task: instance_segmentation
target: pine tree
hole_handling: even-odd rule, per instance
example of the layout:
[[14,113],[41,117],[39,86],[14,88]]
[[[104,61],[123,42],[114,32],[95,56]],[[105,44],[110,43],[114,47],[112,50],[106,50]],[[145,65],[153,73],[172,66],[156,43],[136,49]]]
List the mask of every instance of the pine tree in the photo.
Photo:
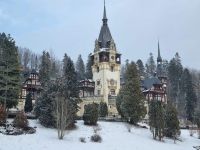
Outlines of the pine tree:
[[186,106],[185,104],[186,115],[187,119],[192,122],[194,121],[194,116],[195,108],[197,100],[196,94],[195,94],[193,86],[192,79],[191,75],[188,69],[184,69],[183,73],[184,79],[184,84],[185,98]]
[[164,110],[162,102],[157,102],[157,125],[158,133],[158,137],[160,141],[163,139],[164,135],[164,127],[165,123],[164,116]]
[[154,76],[155,70],[156,72],[156,67],[153,55],[152,53],[148,54],[150,55],[145,66],[146,68],[146,72],[148,77]]
[[135,124],[144,117],[145,113],[144,100],[144,98],[140,89],[140,81],[137,70],[136,64],[133,62],[127,65],[127,67],[125,77],[125,84],[123,88],[121,89],[117,98],[117,103],[118,107],[116,108],[120,109],[119,111],[128,122],[132,124]]
[[56,78],[59,71],[58,67],[57,69],[56,61],[54,59],[52,63],[51,61],[51,64],[50,75],[52,78]]
[[70,126],[74,126],[75,119],[76,117],[76,113],[78,112],[79,108],[78,104],[80,101],[79,97],[79,93],[78,84],[77,75],[75,71],[74,64],[70,57],[66,54],[64,55],[63,64],[63,69],[64,87],[65,93],[64,97],[68,100],[68,106],[67,110],[68,118],[67,118],[69,123],[70,120],[71,124]]
[[93,63],[92,65],[91,53],[90,55],[89,53],[87,62],[86,67],[86,78],[88,79],[92,79],[93,78],[92,67]]
[[165,120],[165,136],[169,137],[174,139],[174,143],[175,141],[176,140],[178,135],[180,134],[179,121],[177,115],[178,115],[175,107],[170,103],[168,103],[166,107]]
[[7,35],[4,33],[0,33],[0,103],[3,104],[6,102],[6,108],[11,108],[16,106],[18,102],[19,93],[20,87],[20,69],[18,55],[18,50],[15,44],[15,42],[13,38],[9,35]]
[[149,116],[149,123],[150,129],[153,135],[153,138],[156,139],[157,135],[156,131],[157,132],[156,126],[157,128],[157,119],[156,121],[157,117],[157,104],[155,100],[152,100],[149,105],[149,110],[148,114]]
[[140,77],[143,76],[144,78],[145,74],[145,69],[143,63],[141,59],[139,59],[138,61],[137,59],[137,64],[138,70]]
[[39,67],[39,76],[42,87],[44,87],[46,84],[50,79],[50,73],[51,65],[50,56],[48,52],[43,51],[43,55],[41,57],[41,63]]
[[108,114],[108,108],[106,103],[104,102],[100,102],[99,107],[99,116],[102,117],[106,117]]
[[24,109],[26,113],[29,112],[31,112],[33,110],[32,99],[32,95],[30,91],[26,96]]
[[56,127],[56,120],[55,109],[55,92],[54,94],[55,90],[56,92],[55,83],[52,82],[54,81],[50,81],[46,83],[47,86],[43,88],[43,92],[42,90],[41,95],[38,99],[35,107],[35,111],[36,115],[38,118],[40,122],[43,126],[53,128],[51,127]]
[[184,95],[183,91],[183,87],[182,83],[184,80],[182,78],[183,68],[181,62],[180,56],[179,56],[177,52],[175,56],[170,62],[168,68],[168,94],[169,92],[168,97],[172,104],[175,105],[178,111],[179,115],[183,115],[184,107],[184,100],[183,95]]
[[80,54],[78,57],[77,63],[76,61],[76,65],[77,79],[80,80],[84,80],[85,78],[85,66],[81,56]]
[[55,86],[53,82],[51,81],[50,80],[50,73],[51,65],[50,56],[48,52],[43,51],[43,55],[41,57],[41,63],[39,67],[39,78],[41,83],[42,89],[40,96],[37,100],[36,103],[34,111],[40,122],[43,126],[48,127],[56,127],[55,109],[55,101],[53,93],[55,90]]
[[161,141],[164,135],[164,127],[165,123],[164,118],[164,110],[163,105],[161,101],[152,100],[150,103],[149,108],[149,121],[150,129],[153,135],[153,138],[156,139],[158,137],[160,141]]

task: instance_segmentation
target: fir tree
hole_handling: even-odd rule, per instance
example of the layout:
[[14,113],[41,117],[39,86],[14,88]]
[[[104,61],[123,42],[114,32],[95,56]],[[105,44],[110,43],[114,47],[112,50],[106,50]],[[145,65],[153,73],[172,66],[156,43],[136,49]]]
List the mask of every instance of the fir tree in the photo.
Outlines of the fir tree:
[[165,126],[164,117],[164,110],[163,105],[161,101],[152,100],[150,103],[149,108],[149,121],[150,129],[153,135],[153,138],[156,139],[158,137],[160,141],[161,141],[164,135],[164,124]]
[[156,72],[156,67],[153,55],[152,53],[148,54],[150,55],[145,66],[146,68],[146,72],[148,77],[154,76],[155,70]]
[[174,143],[175,141],[177,138],[177,137],[180,133],[179,125],[179,121],[177,116],[177,112],[176,109],[172,104],[168,103],[166,107],[165,120],[165,136],[169,137],[174,139]]
[[53,93],[55,91],[55,87],[53,83],[53,82],[50,81],[50,73],[51,65],[50,56],[48,52],[43,51],[43,55],[41,57],[41,63],[39,67],[39,78],[41,83],[42,89],[40,96],[37,100],[36,102],[35,109],[35,113],[39,120],[42,125],[46,127],[55,127],[56,125],[56,121],[55,114],[54,109],[55,111],[55,101]]
[[16,106],[18,102],[20,86],[20,69],[18,55],[18,50],[15,44],[15,42],[13,38],[9,35],[7,35],[4,33],[0,33],[0,103],[3,104],[6,102],[6,108],[11,108]]
[[191,75],[188,69],[184,69],[183,73],[184,79],[184,84],[185,100],[186,103],[185,108],[186,112],[186,116],[189,121],[193,122],[194,120],[193,121],[194,117],[195,107],[197,100],[196,94],[195,94],[193,86],[192,79]]
[[49,81],[49,82],[46,83],[47,86],[43,88],[43,91],[41,92],[41,96],[38,98],[35,109],[36,116],[37,116],[41,124],[46,127],[56,127],[56,123],[55,106],[55,92],[54,94],[55,90],[56,92],[55,83]]
[[81,56],[80,54],[78,57],[77,63],[76,61],[76,65],[77,79],[80,80],[84,80],[85,78],[85,66]]
[[50,73],[51,71],[50,75],[52,78],[56,78],[58,76],[59,70],[58,68],[55,60],[54,59],[52,63],[51,61],[51,66]]
[[86,67],[86,78],[88,79],[92,79],[93,78],[92,67],[93,63],[92,65],[91,53],[90,55],[89,53],[87,62]]
[[80,102],[79,95],[78,82],[77,78],[77,74],[76,74],[73,62],[70,57],[67,56],[67,54],[64,55],[63,64],[63,69],[64,87],[65,93],[64,97],[68,100],[68,105],[67,112],[68,116],[67,120],[71,122],[71,126],[73,126],[75,121],[76,115],[79,109],[78,104]]
[[140,81],[137,70],[136,64],[133,62],[127,65],[127,67],[125,77],[125,84],[123,88],[121,89],[117,98],[118,108],[123,116],[129,123],[134,124],[135,124],[144,117],[145,113],[144,100],[144,98],[140,89]]
[[140,77],[143,76],[144,78],[145,74],[145,69],[143,63],[141,59],[139,59],[138,61],[137,59],[137,64],[138,70]]
[[32,95],[30,91],[26,96],[24,109],[26,113],[29,112],[31,112],[33,110],[32,99]]
[[43,51],[43,55],[41,57],[41,63],[39,67],[39,75],[40,81],[42,85],[43,88],[50,79],[50,73],[51,65],[50,56],[48,52]]
[[179,112],[180,112],[182,106],[182,110],[184,106],[183,98],[181,98],[181,95],[185,95],[184,94],[180,92],[184,91],[180,88],[182,88],[181,83],[181,78],[183,70],[183,68],[181,62],[180,56],[179,56],[177,52],[175,56],[170,62],[168,68],[168,88],[169,98],[173,104],[174,105],[178,108]]
[[121,105],[123,101],[124,93],[123,88],[121,88],[117,96],[116,101],[116,106],[118,113],[122,116],[120,117],[124,118],[124,116],[123,112],[121,108]]

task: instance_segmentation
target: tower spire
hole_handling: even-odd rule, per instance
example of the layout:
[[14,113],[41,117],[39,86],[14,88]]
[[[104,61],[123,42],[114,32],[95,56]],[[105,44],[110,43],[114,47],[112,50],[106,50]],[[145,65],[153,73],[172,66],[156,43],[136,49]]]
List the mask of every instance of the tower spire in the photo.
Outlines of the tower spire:
[[105,0],[104,1],[104,6],[103,17],[102,22],[103,20],[103,24],[101,28],[98,40],[99,44],[99,47],[102,48],[108,48],[110,47],[110,43],[112,40],[112,36],[109,29],[107,22],[108,20],[106,14],[106,9]]
[[108,21],[106,13],[106,7],[105,0],[104,1],[104,8],[103,17],[102,22],[103,20],[103,24],[107,24],[107,19]]
[[158,41],[158,53],[157,62],[162,62],[161,53],[160,55],[160,50],[159,39]]

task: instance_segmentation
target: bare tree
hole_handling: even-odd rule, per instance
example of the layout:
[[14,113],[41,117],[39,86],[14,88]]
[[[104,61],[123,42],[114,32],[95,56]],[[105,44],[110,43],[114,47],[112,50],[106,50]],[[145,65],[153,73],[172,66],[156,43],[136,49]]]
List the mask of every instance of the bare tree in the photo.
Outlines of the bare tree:
[[58,137],[61,141],[62,140],[65,134],[65,130],[67,121],[67,102],[63,96],[62,95],[58,95],[60,96],[57,96],[57,125]]
[[63,139],[65,134],[65,130],[67,126],[67,122],[68,108],[68,104],[67,97],[65,95],[63,80],[63,78],[60,78],[56,80],[57,87],[56,100],[56,109],[57,125],[58,137],[61,141]]

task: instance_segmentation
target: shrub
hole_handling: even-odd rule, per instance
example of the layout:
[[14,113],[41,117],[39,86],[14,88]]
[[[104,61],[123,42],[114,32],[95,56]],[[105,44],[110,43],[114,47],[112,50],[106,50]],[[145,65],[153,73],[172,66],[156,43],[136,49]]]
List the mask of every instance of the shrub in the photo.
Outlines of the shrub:
[[6,123],[6,114],[7,116],[6,111],[3,106],[4,105],[0,105],[0,126]]
[[20,111],[16,116],[13,122],[13,124],[15,127],[22,128],[26,128],[28,125],[28,121],[26,116],[24,112],[22,111]]
[[104,102],[100,102],[99,109],[99,116],[102,117],[106,117],[108,114],[108,108],[106,103]]
[[99,142],[99,144],[102,140],[101,136],[97,134],[93,134],[95,135],[91,136],[91,141],[94,142]]
[[84,113],[83,118],[85,126],[86,125],[95,125],[97,124],[98,116],[98,104],[94,103],[86,105],[85,105],[84,109]]
[[82,137],[79,139],[81,141],[79,142],[86,143],[86,141],[84,137]]
[[32,127],[26,127],[23,129],[25,134],[32,134],[36,133],[36,129]]
[[33,109],[32,99],[32,95],[30,91],[26,96],[24,109],[26,113],[29,112],[31,112]]

